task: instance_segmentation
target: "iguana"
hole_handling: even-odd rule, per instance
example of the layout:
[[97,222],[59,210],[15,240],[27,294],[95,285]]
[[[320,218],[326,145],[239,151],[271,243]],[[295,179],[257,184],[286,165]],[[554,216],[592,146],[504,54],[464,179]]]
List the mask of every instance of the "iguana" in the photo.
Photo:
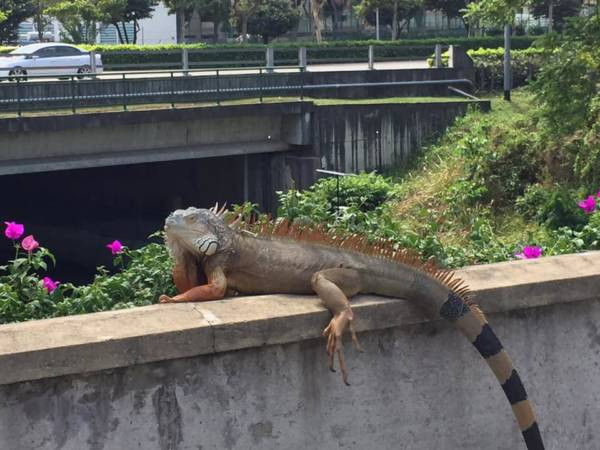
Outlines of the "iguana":
[[225,220],[226,210],[217,206],[211,209],[190,208],[173,212],[165,221],[166,242],[174,258],[173,279],[179,294],[172,297],[160,296],[160,303],[202,301],[220,299],[231,293],[252,294],[317,294],[334,316],[324,331],[329,368],[333,371],[336,353],[344,383],[349,384],[342,348],[342,334],[348,328],[355,346],[360,349],[354,326],[354,315],[348,299],[359,292],[405,299],[420,306],[433,317],[441,317],[456,325],[480,353],[498,379],[510,403],[528,449],[539,450],[544,448],[533,410],[519,376],[509,357],[478,307],[472,302],[469,289],[448,270],[438,269],[431,263],[423,263],[408,251],[397,250],[383,242],[370,243],[359,235],[342,236],[316,228],[294,226],[285,221],[259,223],[251,227],[239,216],[233,220]]

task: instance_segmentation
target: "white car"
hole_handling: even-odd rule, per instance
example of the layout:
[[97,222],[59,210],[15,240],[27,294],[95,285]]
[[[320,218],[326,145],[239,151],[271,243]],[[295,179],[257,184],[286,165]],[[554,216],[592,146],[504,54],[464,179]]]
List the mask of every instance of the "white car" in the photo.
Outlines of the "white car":
[[[19,76],[22,80],[28,76],[45,75],[83,75],[92,73],[90,53],[73,45],[56,43],[40,43],[20,47],[5,55],[0,55],[0,82],[5,77]],[[96,73],[103,73],[101,55],[96,55]]]

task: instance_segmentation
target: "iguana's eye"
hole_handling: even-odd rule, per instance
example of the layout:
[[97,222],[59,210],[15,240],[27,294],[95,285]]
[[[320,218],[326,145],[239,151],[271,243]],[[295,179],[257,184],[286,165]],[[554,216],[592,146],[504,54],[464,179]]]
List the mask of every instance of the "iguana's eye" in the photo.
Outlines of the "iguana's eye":
[[197,216],[196,214],[192,214],[184,217],[185,222],[189,224],[195,223],[197,220]]

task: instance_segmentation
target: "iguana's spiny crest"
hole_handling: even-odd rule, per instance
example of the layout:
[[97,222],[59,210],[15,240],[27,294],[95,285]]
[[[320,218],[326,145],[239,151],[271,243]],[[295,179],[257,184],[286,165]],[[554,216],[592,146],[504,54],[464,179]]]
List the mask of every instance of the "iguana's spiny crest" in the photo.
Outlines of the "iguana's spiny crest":
[[315,245],[323,245],[361,253],[374,257],[390,260],[399,264],[408,265],[424,272],[432,278],[445,285],[468,304],[472,305],[471,292],[461,279],[455,277],[453,271],[438,268],[433,261],[422,262],[421,258],[413,251],[406,249],[398,249],[391,242],[380,239],[370,241],[364,236],[357,234],[346,234],[325,229],[324,225],[316,226],[299,226],[291,223],[287,220],[265,221],[252,222],[240,214],[232,214],[228,212],[225,205],[219,209],[218,203],[210,209],[189,208],[175,211],[166,219],[165,228],[168,246],[173,256],[177,261],[186,251],[202,259],[227,250],[231,245],[234,232],[248,233],[262,239],[289,239]]

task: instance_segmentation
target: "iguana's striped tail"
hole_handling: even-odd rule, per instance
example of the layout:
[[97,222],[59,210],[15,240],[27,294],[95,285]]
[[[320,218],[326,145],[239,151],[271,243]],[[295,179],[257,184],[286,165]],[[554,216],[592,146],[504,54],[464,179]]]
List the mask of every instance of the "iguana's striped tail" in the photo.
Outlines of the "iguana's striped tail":
[[525,389],[517,372],[514,368],[511,360],[497,337],[489,325],[480,309],[475,305],[468,306],[460,296],[451,294],[440,310],[440,316],[454,323],[476,348],[487,363],[499,381],[512,408],[528,450],[544,450],[544,446],[533,409],[527,397]]

